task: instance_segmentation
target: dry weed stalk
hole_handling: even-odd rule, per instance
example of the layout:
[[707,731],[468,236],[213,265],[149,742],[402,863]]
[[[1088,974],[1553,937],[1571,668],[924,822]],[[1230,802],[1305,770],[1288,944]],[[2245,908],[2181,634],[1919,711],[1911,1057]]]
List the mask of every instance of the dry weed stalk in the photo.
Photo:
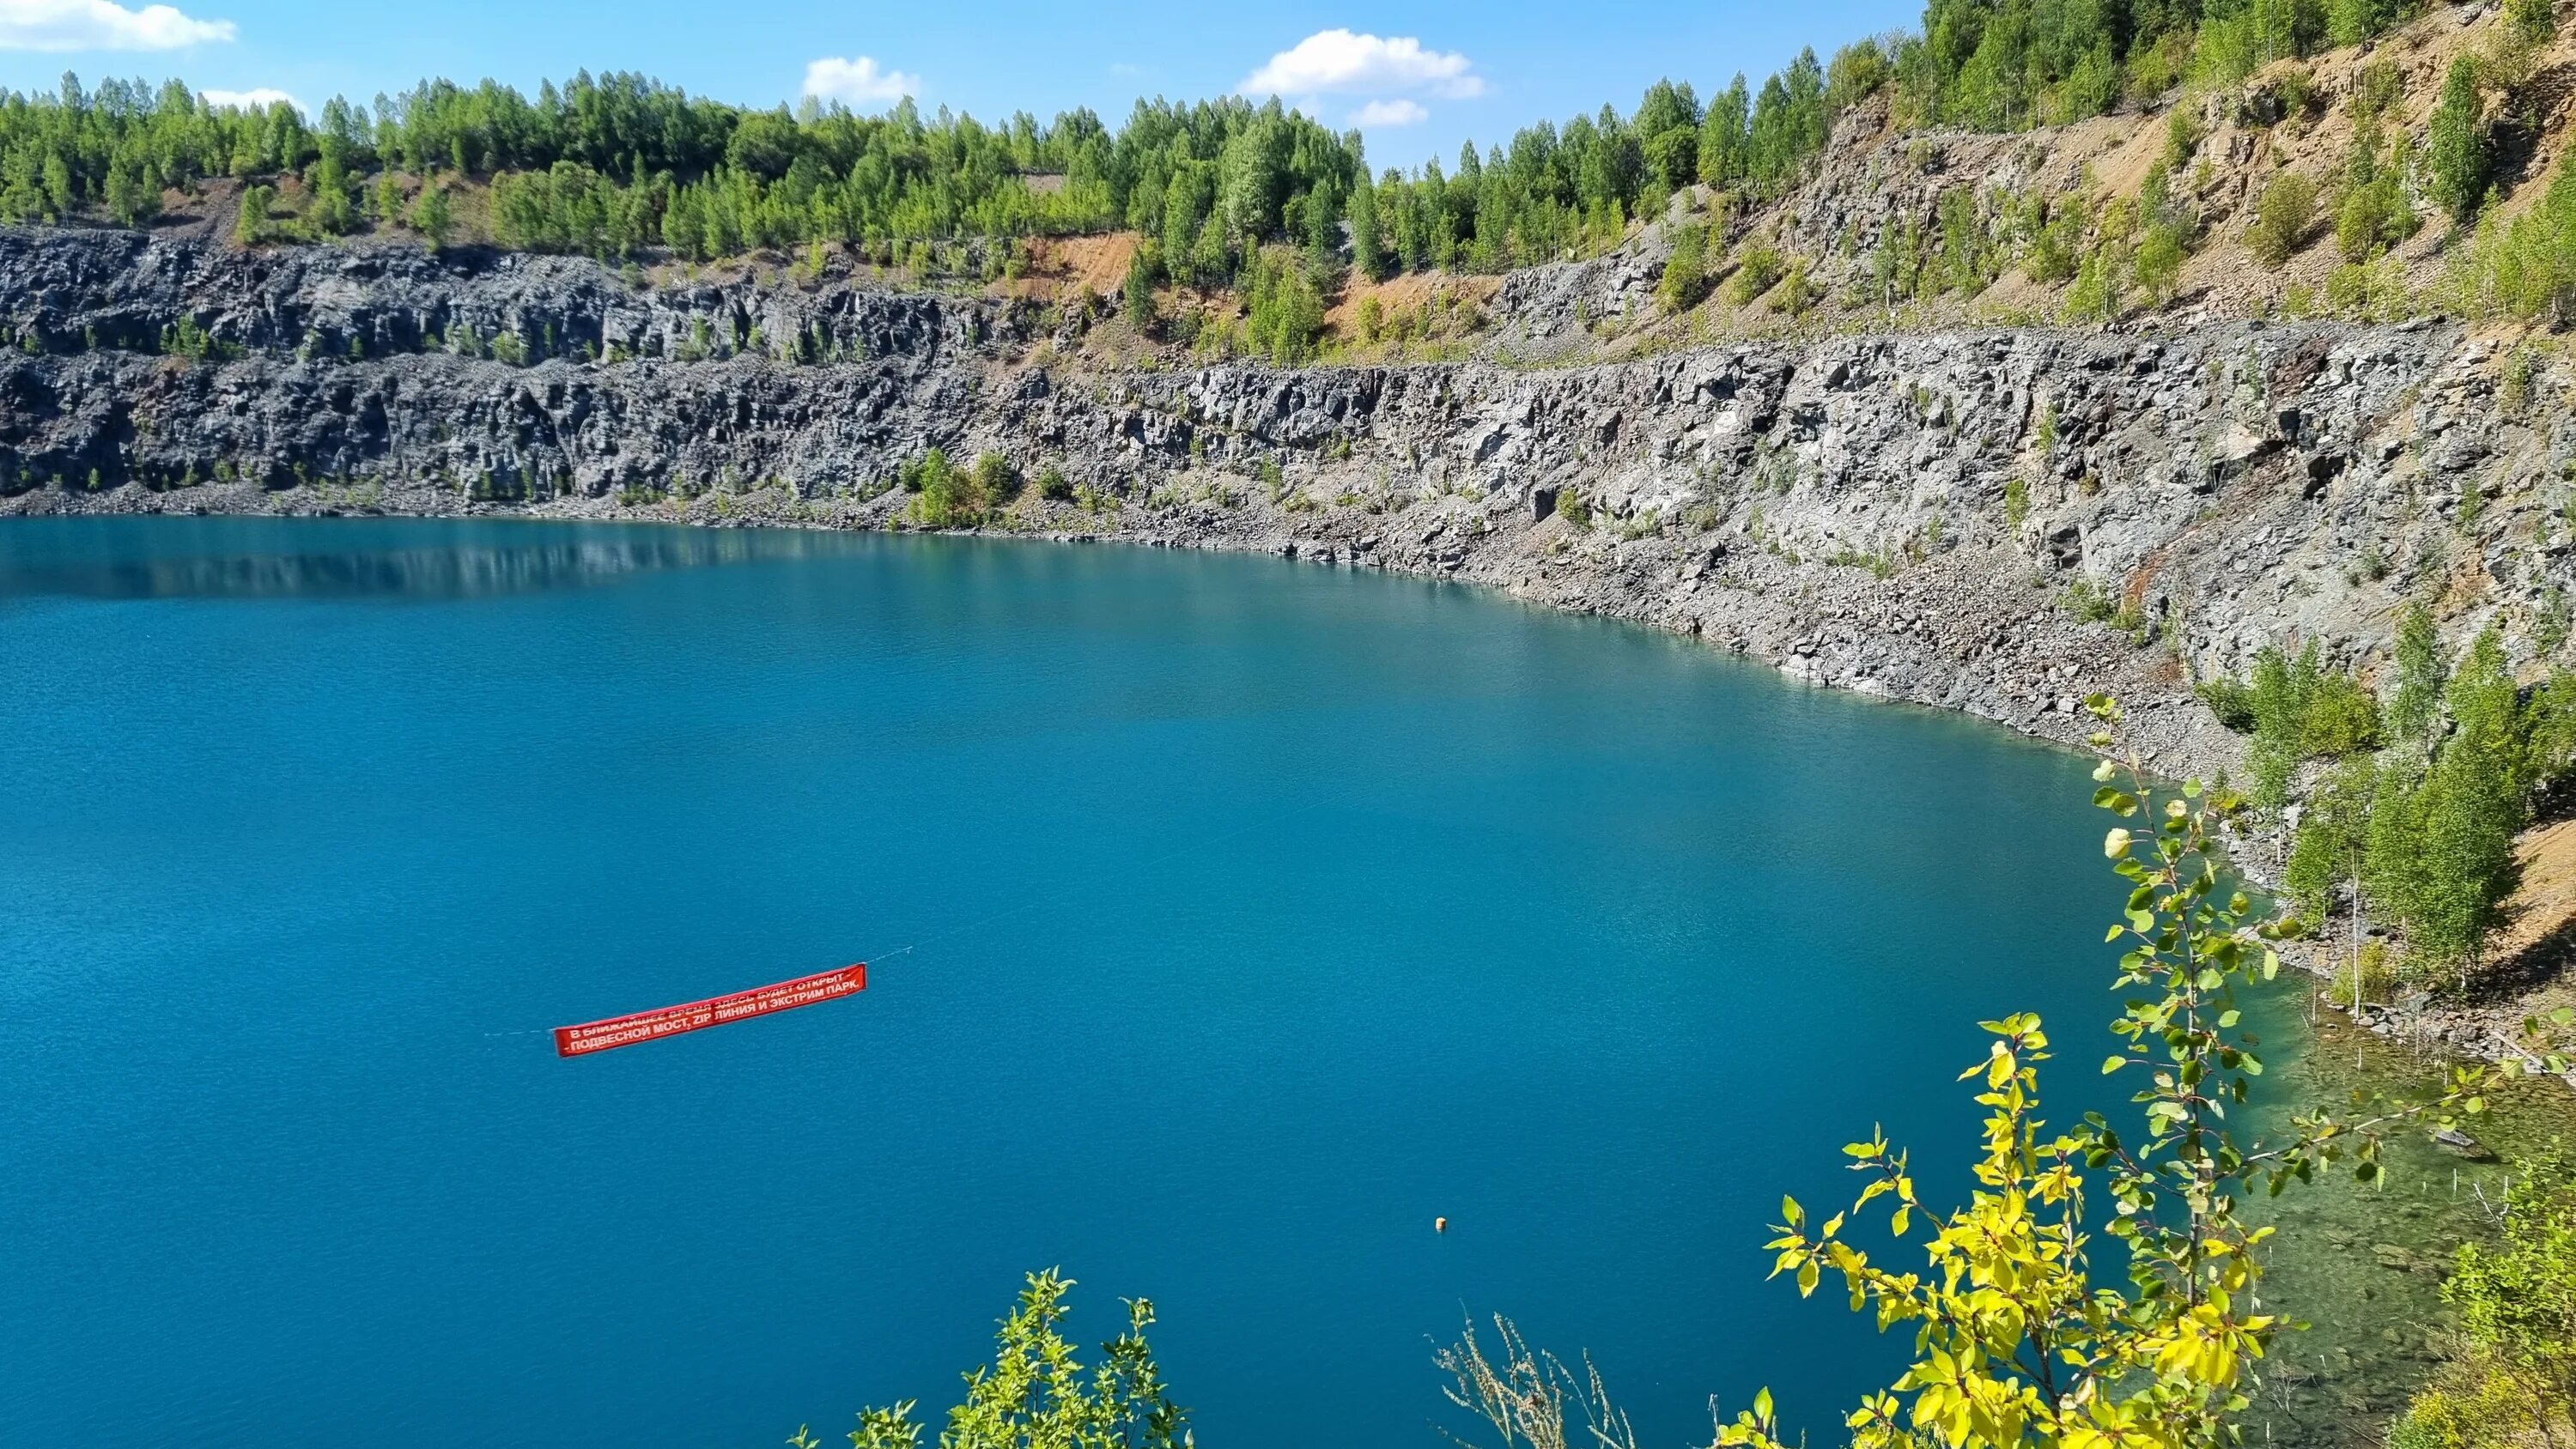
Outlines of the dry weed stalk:
[[[1636,1437],[1626,1415],[1614,1405],[1588,1352],[1582,1357],[1583,1372],[1579,1377],[1552,1352],[1533,1352],[1513,1322],[1498,1314],[1492,1319],[1500,1338],[1500,1365],[1485,1355],[1472,1316],[1466,1319],[1460,1342],[1436,1350],[1435,1363],[1453,1379],[1442,1392],[1453,1403],[1480,1416],[1500,1434],[1497,1449],[1637,1449]],[[1584,1418],[1580,1440],[1569,1441],[1566,1411],[1570,1400]],[[1443,1429],[1443,1434],[1464,1449],[1485,1449],[1481,1444]]]

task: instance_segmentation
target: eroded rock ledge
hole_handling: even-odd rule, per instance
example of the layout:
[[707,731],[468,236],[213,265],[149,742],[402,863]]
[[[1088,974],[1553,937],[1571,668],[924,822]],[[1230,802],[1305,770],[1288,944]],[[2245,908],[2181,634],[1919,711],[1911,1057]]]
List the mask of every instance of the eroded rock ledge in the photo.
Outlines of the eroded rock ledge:
[[318,248],[259,253],[116,232],[0,232],[0,296],[20,347],[0,360],[0,512],[487,512],[858,528],[899,526],[910,500],[891,479],[926,448],[1007,454],[1029,476],[1052,464],[1083,489],[1081,502],[1026,495],[988,529],[1282,553],[1471,580],[1535,601],[1685,630],[1814,682],[1951,708],[2055,739],[2081,737],[2075,700],[2094,688],[2121,693],[2162,766],[2208,772],[2236,763],[2237,745],[2188,694],[2192,675],[2236,671],[2261,643],[2309,638],[2366,669],[2385,654],[2400,599],[2437,592],[2454,632],[2500,619],[2526,662],[2564,634],[2572,428],[2555,368],[2511,366],[2455,325],[2229,324],[2178,332],[2017,330],[1739,344],[1568,370],[1520,370],[1488,361],[1369,368],[1107,367],[1086,346],[1087,319],[1019,303],[750,276],[653,287],[582,260]]

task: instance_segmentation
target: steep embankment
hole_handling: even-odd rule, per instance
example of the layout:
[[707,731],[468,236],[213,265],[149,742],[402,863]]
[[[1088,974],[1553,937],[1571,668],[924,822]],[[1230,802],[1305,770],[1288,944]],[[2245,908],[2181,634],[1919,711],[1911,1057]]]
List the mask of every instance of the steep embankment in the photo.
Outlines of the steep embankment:
[[[2576,451],[2554,366],[2508,379],[2485,346],[2447,325],[2228,324],[2178,333],[2021,331],[1744,344],[1550,372],[1472,363],[1379,368],[1100,371],[1081,362],[1078,318],[1011,304],[747,279],[643,289],[585,261],[323,249],[256,253],[100,231],[0,234],[0,281],[25,349],[0,360],[0,474],[7,511],[493,511],[864,527],[897,526],[909,502],[892,475],[927,448],[1005,453],[1029,476],[1052,464],[1083,488],[1079,502],[1025,492],[990,528],[1258,550],[1438,573],[1699,634],[1820,682],[1964,710],[2046,736],[2080,734],[2069,700],[2107,686],[2138,705],[2148,736],[2173,764],[2222,768],[2235,748],[2186,690],[2191,673],[2235,672],[2261,643],[2317,636],[2333,660],[2383,653],[2396,601],[2437,575],[2460,630],[2499,615],[2526,656],[2546,631],[2568,568],[2563,472]],[[149,352],[184,325],[215,339],[209,357]],[[787,340],[832,362],[786,363]]]
[[[1843,112],[1815,165],[1779,196],[1720,196],[1708,187],[1687,188],[1603,255],[1514,271],[1491,300],[1500,347],[1531,358],[1615,357],[1724,334],[2025,323],[2112,311],[2153,313],[2174,326],[2279,314],[2387,318],[2452,292],[2468,235],[2441,212],[2425,161],[2446,76],[2455,61],[2474,60],[2483,78],[2493,219],[2527,215],[2556,175],[2576,126],[2576,24],[2544,43],[2516,41],[2493,5],[2439,5],[2374,41],[2269,63],[2236,85],[2192,85],[2082,121],[1998,134],[1899,125],[1899,96],[1884,89]],[[1713,294],[1678,314],[1657,293],[1681,229],[1704,229]],[[2378,174],[2394,184],[2396,209],[2370,238],[2345,235],[2338,214],[2356,176]],[[2276,254],[2257,255],[2263,197],[2290,177],[2306,182],[2310,199]],[[2150,278],[2143,260],[2146,230],[2161,223],[2179,246],[2170,277]],[[2110,287],[2090,309],[2073,306],[2087,260],[2100,260]],[[1756,253],[1800,284],[1734,285]]]
[[910,526],[916,501],[893,478],[928,449],[1007,455],[1025,479],[1058,469],[1072,498],[1028,486],[985,529],[1261,551],[1474,580],[1531,600],[1688,631],[1807,680],[1955,709],[2063,741],[2083,735],[2082,694],[2118,692],[2162,766],[2207,772],[2235,765],[2239,747],[2190,693],[2191,678],[2238,673],[2262,644],[2307,638],[2369,675],[2385,660],[2400,599],[2434,594],[2455,637],[2496,621],[2531,670],[2566,636],[2576,437],[2558,364],[2497,350],[2450,324],[2205,324],[2189,330],[2005,331],[1743,343],[1552,371],[1473,363],[1291,370],[1104,366],[1080,311],[771,277],[656,286],[577,260],[328,248],[257,252],[114,232],[0,232],[0,283],[20,349],[0,354],[0,514],[129,511],[487,513],[866,528]]

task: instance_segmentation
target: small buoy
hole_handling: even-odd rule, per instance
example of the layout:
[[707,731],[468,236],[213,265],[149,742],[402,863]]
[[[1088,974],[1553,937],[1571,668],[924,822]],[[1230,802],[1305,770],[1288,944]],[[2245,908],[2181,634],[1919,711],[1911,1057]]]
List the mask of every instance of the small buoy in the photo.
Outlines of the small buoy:
[[1445,1234],[1448,1219],[1444,1216],[1435,1216],[1434,1226],[1435,1232]]

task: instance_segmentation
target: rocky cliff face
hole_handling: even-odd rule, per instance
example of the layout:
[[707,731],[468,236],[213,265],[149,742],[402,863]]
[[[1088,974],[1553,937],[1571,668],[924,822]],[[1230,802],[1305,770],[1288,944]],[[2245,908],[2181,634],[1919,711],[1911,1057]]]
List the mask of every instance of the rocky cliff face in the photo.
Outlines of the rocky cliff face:
[[317,248],[262,253],[106,232],[0,232],[0,296],[19,349],[0,356],[0,511],[475,511],[848,527],[901,527],[909,501],[893,474],[927,448],[1007,454],[1027,476],[1053,465],[1082,489],[1071,501],[1027,491],[990,529],[1243,549],[1451,576],[1700,635],[1808,680],[1959,709],[2059,739],[2082,733],[2073,701],[2097,687],[2122,693],[2165,763],[2209,770],[2232,762],[2236,744],[2188,694],[2190,677],[2237,670],[2261,643],[2319,638],[2330,656],[2375,667],[2402,597],[2434,593],[2455,631],[2501,620],[2520,659],[2535,665],[2565,640],[2575,436],[2556,367],[2504,360],[2452,325],[2228,324],[2176,331],[2003,331],[1745,344],[1558,371],[1469,363],[1378,368],[1113,368],[1095,359],[1080,312],[775,276],[652,286],[584,261]]

